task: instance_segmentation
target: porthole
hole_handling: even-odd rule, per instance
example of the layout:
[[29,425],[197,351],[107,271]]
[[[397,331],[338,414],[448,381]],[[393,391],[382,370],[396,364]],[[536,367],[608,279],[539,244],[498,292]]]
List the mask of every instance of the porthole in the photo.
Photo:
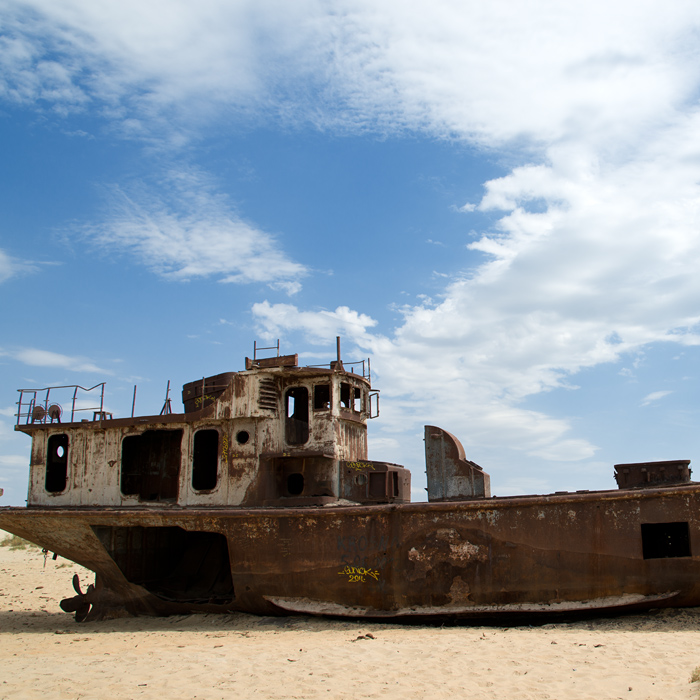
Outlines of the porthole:
[[248,432],[244,430],[242,430],[237,432],[236,436],[236,440],[240,445],[246,444],[249,440],[250,436]]

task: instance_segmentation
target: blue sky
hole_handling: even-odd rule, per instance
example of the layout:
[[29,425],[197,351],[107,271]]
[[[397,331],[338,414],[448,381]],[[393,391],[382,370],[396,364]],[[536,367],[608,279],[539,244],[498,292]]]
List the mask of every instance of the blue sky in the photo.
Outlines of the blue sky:
[[13,431],[17,389],[107,381],[107,409],[128,416],[135,384],[137,414],[159,413],[169,379],[177,411],[182,383],[241,367],[254,342],[275,342],[310,363],[332,360],[339,334],[346,359],[371,358],[375,385],[382,390],[381,417],[370,424],[370,457],[406,464],[412,469],[415,500],[424,492],[422,425],[438,424],[460,437],[470,458],[489,470],[496,495],[614,487],[613,463],[696,457],[700,446],[696,437],[700,306],[700,9],[693,3],[590,2],[576,8],[557,2],[425,2],[347,0],[152,2],[93,3],[86,0],[0,0],[0,295],[0,485],[5,505],[24,503],[30,439]]

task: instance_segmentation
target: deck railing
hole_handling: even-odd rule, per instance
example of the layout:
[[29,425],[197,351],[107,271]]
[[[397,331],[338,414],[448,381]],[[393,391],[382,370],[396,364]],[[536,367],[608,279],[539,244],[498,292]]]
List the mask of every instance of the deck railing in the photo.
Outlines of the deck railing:
[[[105,381],[90,388],[86,388],[78,385],[57,386],[38,389],[19,389],[20,396],[17,403],[18,409],[16,416],[18,425],[22,424],[51,423],[55,422],[60,423],[64,410],[61,400],[65,403],[70,402],[70,422],[74,422],[76,413],[93,411],[93,420],[103,419],[112,415],[104,411],[104,395]],[[87,394],[99,389],[99,405],[93,406],[82,406],[76,407],[76,402],[84,396],[79,391]]]

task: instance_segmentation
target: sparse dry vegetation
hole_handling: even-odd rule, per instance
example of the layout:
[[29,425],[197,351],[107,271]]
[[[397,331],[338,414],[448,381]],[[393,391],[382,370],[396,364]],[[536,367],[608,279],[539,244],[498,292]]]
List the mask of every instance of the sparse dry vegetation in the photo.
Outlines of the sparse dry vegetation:
[[11,535],[0,541],[0,546],[4,546],[8,547],[12,550],[34,548],[38,548],[38,546],[22,538],[15,535]]
[[693,670],[689,682],[691,683],[695,683],[700,682],[700,665]]

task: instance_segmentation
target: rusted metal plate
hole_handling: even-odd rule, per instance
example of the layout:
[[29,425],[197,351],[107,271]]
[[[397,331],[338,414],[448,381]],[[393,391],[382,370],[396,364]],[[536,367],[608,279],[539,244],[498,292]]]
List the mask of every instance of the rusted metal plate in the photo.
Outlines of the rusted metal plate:
[[614,466],[615,478],[619,488],[644,488],[657,486],[663,484],[673,484],[690,483],[691,469],[689,468],[690,460],[674,460],[672,461],[663,461],[625,464],[618,464]]
[[[261,614],[298,612],[373,617],[453,616],[460,618],[554,613],[631,607],[700,605],[700,558],[699,485],[674,489],[500,499],[444,504],[255,510],[142,508],[126,512],[122,509],[0,509],[0,526],[96,571],[103,600],[93,591],[94,617],[121,606],[133,614],[164,614],[185,610],[237,610]],[[150,550],[133,546],[129,560],[123,547],[110,550],[110,538],[133,538],[137,528],[148,531],[144,541],[157,542],[159,528],[176,543],[178,528],[187,533],[218,533],[227,541],[232,599],[221,603],[221,587],[210,602],[178,600],[165,563],[159,570],[170,585],[170,595],[144,587],[142,574],[133,575]],[[655,556],[644,552],[644,523],[662,527],[679,522],[687,523],[689,553],[676,551]],[[189,547],[167,546],[173,571],[194,571],[181,563]],[[219,566],[208,565],[209,577],[225,577]],[[189,581],[194,590],[209,591],[202,581]]]
[[451,501],[458,501],[471,498],[490,498],[490,478],[479,465],[466,459],[463,446],[453,434],[435,426],[425,426],[424,434],[428,498],[430,502]]

